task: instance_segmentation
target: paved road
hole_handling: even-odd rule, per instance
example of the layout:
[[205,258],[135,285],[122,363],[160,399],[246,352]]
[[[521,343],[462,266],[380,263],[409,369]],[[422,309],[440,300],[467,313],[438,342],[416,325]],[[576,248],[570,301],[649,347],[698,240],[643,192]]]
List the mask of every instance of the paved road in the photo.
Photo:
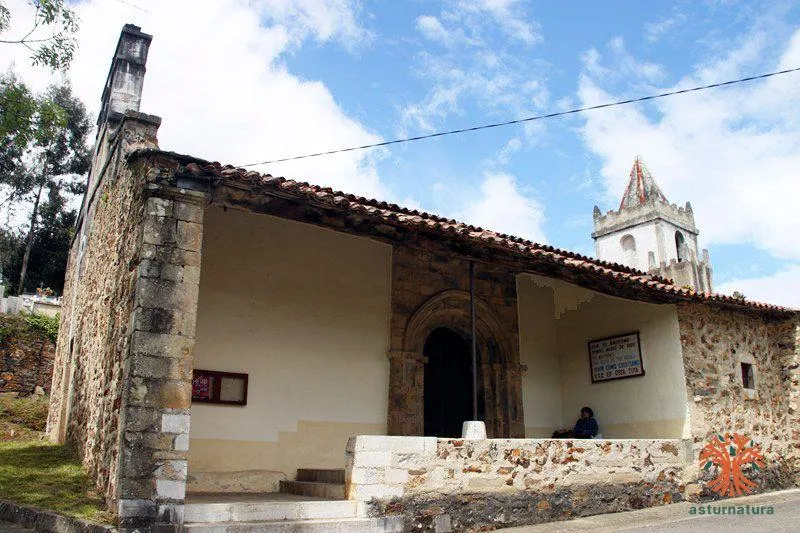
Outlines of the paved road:
[[[693,533],[700,531],[704,533],[728,533],[742,531],[749,533],[794,532],[800,531],[800,490],[794,489],[767,494],[733,499],[706,505],[722,507],[734,506],[741,507],[746,512],[748,506],[761,508],[769,506],[773,509],[773,514],[740,514],[710,515],[690,514],[692,503],[683,503],[631,512],[602,515],[568,521],[499,530],[508,533],[545,533],[591,531],[595,533],[609,533],[619,531],[630,533],[644,532]],[[695,505],[695,511],[701,506]]]

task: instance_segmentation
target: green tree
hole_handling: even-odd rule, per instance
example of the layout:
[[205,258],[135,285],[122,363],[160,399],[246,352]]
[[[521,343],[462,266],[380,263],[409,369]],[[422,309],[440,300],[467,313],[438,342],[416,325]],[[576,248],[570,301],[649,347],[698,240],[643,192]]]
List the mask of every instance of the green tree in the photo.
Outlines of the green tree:
[[33,64],[49,67],[53,70],[66,70],[73,58],[76,44],[76,35],[78,28],[78,20],[73,10],[65,6],[64,0],[30,0],[30,4],[33,8],[33,17],[20,33],[13,35],[8,35],[13,13],[0,1],[0,44],[23,47],[29,51]]
[[[0,0],[0,46],[16,46],[29,52],[32,63],[55,71],[67,69],[74,56],[78,26],[78,21],[73,11],[64,5],[63,0],[29,0],[34,12],[32,18],[25,26],[24,21],[19,24],[25,28],[14,35],[9,35],[12,13],[4,4],[4,0]],[[0,139],[0,158],[0,172],[9,172],[9,166],[20,159],[22,150],[29,141],[35,127],[33,120],[37,113],[36,101],[26,86],[17,79],[13,72],[0,76]],[[15,21],[28,15],[19,13],[14,16]],[[7,144],[12,141],[17,143],[14,147]]]
[[[14,280],[20,294],[29,285],[26,281],[29,265],[35,262],[36,279],[31,281],[42,282],[63,276],[63,271],[66,261],[66,249],[69,245],[71,227],[75,220],[75,212],[69,210],[64,194],[81,194],[84,187],[82,176],[89,168],[90,153],[86,142],[91,126],[85,107],[72,93],[69,85],[50,86],[42,95],[34,97],[34,111],[31,118],[32,127],[28,133],[7,133],[1,148],[9,152],[0,156],[0,161],[12,159],[8,154],[22,150],[22,157],[11,165],[11,169],[0,174],[0,185],[4,186],[7,196],[4,202],[10,214],[19,205],[31,205],[30,218],[26,230],[20,258],[20,246],[8,255],[10,263],[19,265],[19,276],[9,276],[6,264],[6,277]],[[19,243],[20,231],[7,228],[5,241],[9,247]],[[43,202],[44,191],[48,198]]]

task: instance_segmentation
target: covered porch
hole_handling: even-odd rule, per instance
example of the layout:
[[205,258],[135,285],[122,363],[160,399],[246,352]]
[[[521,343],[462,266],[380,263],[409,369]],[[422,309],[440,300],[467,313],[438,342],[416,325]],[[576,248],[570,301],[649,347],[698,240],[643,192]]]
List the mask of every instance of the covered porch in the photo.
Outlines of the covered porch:
[[[299,471],[336,470],[343,474],[336,488],[322,487],[309,493],[320,498],[344,498],[345,447],[352,435],[458,438],[462,422],[472,418],[472,384],[469,262],[473,260],[475,285],[478,418],[485,421],[489,438],[549,438],[554,430],[573,425],[581,406],[589,405],[597,412],[604,438],[681,439],[686,421],[686,391],[675,307],[615,297],[553,277],[560,271],[536,272],[542,265],[524,263],[519,257],[494,257],[489,249],[455,247],[428,234],[401,235],[362,219],[359,224],[337,214],[299,216],[290,206],[271,201],[256,212],[255,197],[238,192],[222,194],[205,210],[193,369],[196,378],[204,372],[246,376],[246,388],[228,398],[194,399],[191,412],[187,492],[208,494],[293,492],[302,495],[312,481],[298,478]],[[625,380],[592,383],[587,342],[631,331],[639,332],[646,374]]]

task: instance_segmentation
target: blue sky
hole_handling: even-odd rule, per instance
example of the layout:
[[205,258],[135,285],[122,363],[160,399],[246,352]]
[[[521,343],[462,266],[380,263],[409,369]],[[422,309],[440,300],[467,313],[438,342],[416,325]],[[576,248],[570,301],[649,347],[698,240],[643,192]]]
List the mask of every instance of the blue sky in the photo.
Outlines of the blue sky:
[[[237,164],[523,117],[800,66],[800,2],[715,1],[699,2],[562,2],[499,0],[422,1],[274,0],[267,2],[160,2],[146,1],[77,3],[83,23],[80,49],[70,77],[77,91],[95,108],[120,26],[131,21],[154,35],[142,110],[162,116],[161,147]],[[800,193],[800,73],[771,80],[631,106],[374,150],[257,168],[265,171],[394,201],[591,255],[592,208],[611,209],[617,205],[635,154],[641,155],[671,202],[691,201],[701,233],[701,245],[710,249],[717,290],[744,292],[748,297],[800,307],[800,216],[795,206]],[[35,84],[47,81],[16,59],[17,67]]]

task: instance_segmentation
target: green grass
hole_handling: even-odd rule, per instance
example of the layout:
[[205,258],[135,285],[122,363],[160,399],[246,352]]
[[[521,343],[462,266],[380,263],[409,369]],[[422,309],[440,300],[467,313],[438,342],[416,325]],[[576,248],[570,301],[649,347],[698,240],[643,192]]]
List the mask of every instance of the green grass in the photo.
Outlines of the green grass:
[[47,418],[49,402],[48,396],[40,397],[19,398],[9,394],[0,394],[0,440],[32,439],[45,429]]
[[48,443],[37,441],[13,441],[0,442],[0,499],[5,499],[17,503],[52,510],[61,514],[94,521],[107,522],[112,518],[105,510],[103,500],[90,490],[91,484],[82,466],[67,447]]
[[48,404],[48,397],[17,398],[11,395],[0,395],[0,499],[50,510],[66,515],[98,522],[109,522],[114,519],[105,509],[103,500],[91,490],[92,485],[81,464],[66,446],[54,445],[43,440],[43,433],[46,423]]

